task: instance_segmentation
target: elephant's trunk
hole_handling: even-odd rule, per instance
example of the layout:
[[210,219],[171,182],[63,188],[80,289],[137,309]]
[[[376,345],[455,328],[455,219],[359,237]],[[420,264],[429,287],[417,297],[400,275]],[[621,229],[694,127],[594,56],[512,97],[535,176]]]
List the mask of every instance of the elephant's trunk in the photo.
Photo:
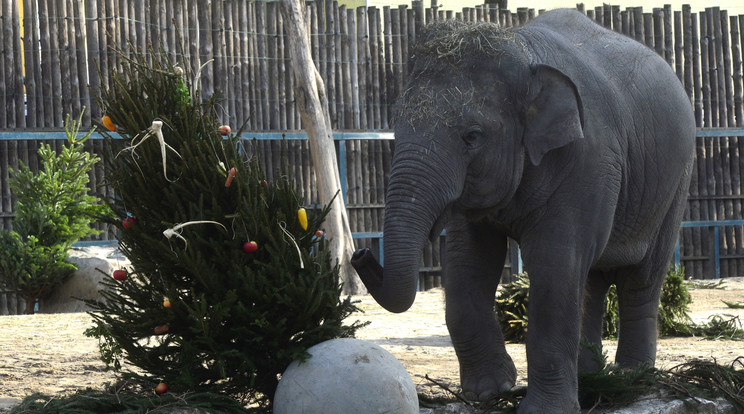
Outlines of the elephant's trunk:
[[366,248],[356,251],[351,262],[370,293],[379,304],[388,311],[399,313],[408,310],[415,299],[419,272],[421,252],[431,233],[442,229],[433,229],[444,213],[446,205],[453,200],[458,193],[457,176],[450,171],[442,171],[442,162],[435,168],[419,165],[404,167],[405,163],[401,161],[398,165],[394,162],[386,197],[384,237],[385,270]]

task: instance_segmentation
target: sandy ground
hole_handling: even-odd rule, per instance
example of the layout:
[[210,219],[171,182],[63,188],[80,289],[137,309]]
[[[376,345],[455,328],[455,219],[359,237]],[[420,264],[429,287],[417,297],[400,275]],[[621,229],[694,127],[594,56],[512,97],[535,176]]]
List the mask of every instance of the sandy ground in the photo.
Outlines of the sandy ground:
[[[0,412],[34,392],[58,394],[101,385],[114,379],[113,373],[104,371],[104,365],[99,359],[97,340],[85,337],[83,331],[92,325],[90,317],[84,313],[42,314],[26,316],[0,316]],[[380,344],[399,359],[411,374],[419,391],[431,395],[443,394],[444,390],[425,379],[425,374],[456,389],[459,383],[459,369],[444,321],[443,304],[443,292],[437,289],[419,293],[413,308],[402,314],[390,314],[378,306],[370,296],[359,297],[361,308],[366,312],[350,317],[372,323],[358,333],[357,337]],[[720,363],[728,364],[739,356],[744,356],[744,342],[721,340],[712,341],[695,338],[660,339],[658,350],[657,366],[667,368],[694,358],[715,359]],[[728,308],[721,300],[744,303],[744,278],[727,279],[724,289],[691,289],[693,301],[690,314],[696,322],[704,322],[709,315],[720,314],[738,315],[744,320],[744,310]],[[523,345],[511,344],[507,347],[518,368],[518,382],[526,385],[526,359]],[[604,346],[610,356],[614,355],[615,342],[607,341]]]

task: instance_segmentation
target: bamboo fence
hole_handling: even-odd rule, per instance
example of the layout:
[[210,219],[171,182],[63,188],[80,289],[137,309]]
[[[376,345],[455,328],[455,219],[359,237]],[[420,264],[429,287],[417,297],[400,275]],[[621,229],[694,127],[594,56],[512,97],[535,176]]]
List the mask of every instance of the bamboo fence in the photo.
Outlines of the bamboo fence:
[[[14,200],[8,186],[8,176],[20,161],[38,169],[36,152],[42,140],[21,138],[22,133],[62,128],[65,114],[78,115],[85,106],[84,126],[96,125],[104,109],[97,107],[95,96],[110,84],[109,72],[121,66],[121,58],[113,49],[120,48],[125,54],[148,53],[148,45],[164,49],[195,71],[206,62],[198,83],[203,95],[219,94],[223,99],[219,116],[223,122],[249,132],[280,132],[302,130],[279,3],[268,1],[218,0],[167,0],[156,2],[141,0],[0,0],[0,132],[19,132],[19,139],[0,139],[0,226],[11,227]],[[423,7],[422,1],[414,1],[412,6],[350,9],[333,1],[319,0],[306,3],[313,57],[326,85],[334,130],[343,131],[382,131],[391,129],[396,98],[405,86],[409,51],[423,25],[435,19],[488,20],[509,27],[521,25],[542,12],[520,7],[514,12],[486,5],[455,12]],[[680,9],[606,6],[585,10],[581,4],[578,8],[602,25],[642,42],[666,59],[675,70],[689,96],[699,128],[744,127],[742,47],[744,43],[744,15],[732,16],[715,6],[694,14],[688,5]],[[698,141],[686,221],[744,219],[741,172],[744,168],[744,136],[700,136]],[[393,144],[391,140],[345,140],[347,201],[352,232],[382,232],[382,209]],[[683,229],[681,252],[689,274],[698,278],[711,277],[706,263],[713,245],[706,229]],[[744,275],[744,227],[727,225],[720,235],[722,276]],[[306,141],[288,140],[286,155],[308,204],[316,202],[313,173]],[[265,170],[272,174],[283,157],[281,140],[260,140],[259,146]],[[421,266],[426,270],[435,270],[440,264],[439,241],[426,249]],[[108,196],[100,169],[91,173],[91,191]],[[103,141],[90,141],[89,149],[101,154]],[[59,149],[61,141],[49,140]],[[108,231],[102,237],[113,238]]]

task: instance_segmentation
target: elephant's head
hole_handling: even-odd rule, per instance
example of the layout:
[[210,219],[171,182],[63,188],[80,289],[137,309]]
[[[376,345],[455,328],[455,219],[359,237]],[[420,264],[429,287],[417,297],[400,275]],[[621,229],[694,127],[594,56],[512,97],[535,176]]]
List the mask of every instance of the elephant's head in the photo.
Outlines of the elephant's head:
[[358,251],[352,262],[378,304],[390,311],[403,312],[410,307],[415,297],[421,251],[427,239],[439,235],[450,211],[478,211],[498,209],[510,201],[519,187],[526,164],[539,165],[545,154],[583,137],[582,105],[575,85],[566,75],[550,66],[539,64],[515,33],[487,23],[470,24],[447,20],[426,27],[412,57],[408,84],[398,103],[395,133],[395,151],[386,199],[384,233],[385,271],[380,267],[368,252]]

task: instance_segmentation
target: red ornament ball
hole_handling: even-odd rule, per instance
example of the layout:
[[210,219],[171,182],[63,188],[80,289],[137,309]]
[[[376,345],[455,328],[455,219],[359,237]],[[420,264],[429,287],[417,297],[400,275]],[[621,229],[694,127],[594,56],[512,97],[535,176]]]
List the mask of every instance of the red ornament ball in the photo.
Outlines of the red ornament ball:
[[253,253],[257,251],[258,250],[258,246],[256,242],[254,241],[248,241],[243,244],[243,250],[247,253]]
[[155,391],[155,392],[157,395],[161,395],[165,393],[168,389],[167,385],[164,383],[160,383],[156,386]]
[[129,229],[137,224],[137,222],[135,218],[133,217],[129,217],[129,216],[122,220],[122,227],[125,229]]
[[227,125],[223,125],[219,127],[218,130],[221,135],[226,136],[230,134],[231,132],[231,128]]
[[113,272],[113,277],[116,281],[117,280],[121,281],[126,279],[128,273],[127,272],[125,269],[118,269]]

